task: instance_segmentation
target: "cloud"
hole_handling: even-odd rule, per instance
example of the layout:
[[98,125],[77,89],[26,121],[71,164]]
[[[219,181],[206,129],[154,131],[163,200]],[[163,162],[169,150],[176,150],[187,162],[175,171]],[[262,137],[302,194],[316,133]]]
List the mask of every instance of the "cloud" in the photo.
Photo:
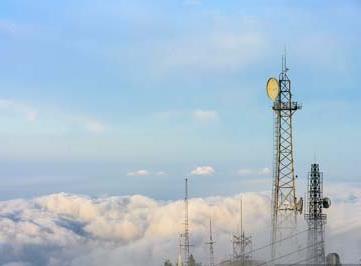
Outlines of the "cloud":
[[[19,199],[0,202],[0,265],[77,266],[150,265],[160,265],[165,257],[175,261],[178,255],[177,243],[179,234],[183,229],[183,201],[159,201],[139,195],[116,197],[107,197],[93,198],[81,195],[60,193],[31,199]],[[207,255],[204,245],[208,237],[208,219],[212,216],[216,241],[215,252],[218,261],[231,253],[230,234],[236,230],[239,216],[239,195],[223,197],[190,198],[189,206],[192,252],[202,263],[207,263]],[[359,233],[361,229],[361,189],[342,185],[342,192],[339,186],[330,186],[323,192],[333,200],[331,208],[327,210],[328,218],[326,232],[327,252],[339,252],[343,262],[358,262],[361,237]],[[270,217],[270,197],[268,193],[243,193],[244,228],[248,234],[252,234],[255,248],[269,243]],[[255,256],[260,259],[268,259],[270,249],[256,252]],[[300,231],[304,230],[305,224],[300,216]],[[300,244],[304,246],[306,235],[302,235]]]
[[12,35],[15,33],[16,33],[17,27],[14,23],[8,21],[0,20],[0,34],[1,32]]
[[96,135],[104,133],[107,129],[107,126],[102,122],[97,119],[90,117],[82,115],[72,114],[61,112],[57,112],[52,114],[53,117],[56,117],[58,122],[70,129],[73,128],[79,129]]
[[198,109],[198,110],[193,111],[193,117],[197,120],[201,122],[206,123],[219,120],[219,115],[217,111],[211,110],[202,110]]
[[167,71],[183,69],[194,72],[205,71],[230,71],[243,68],[251,65],[261,60],[267,49],[267,38],[266,34],[249,26],[250,22],[244,19],[243,26],[239,26],[239,29],[231,29],[231,26],[225,28],[224,17],[220,18],[213,18],[213,23],[216,23],[218,27],[211,29],[206,32],[200,32],[199,34],[187,36],[182,39],[177,39],[176,43],[172,41],[158,52],[159,56],[157,62],[161,71]]
[[62,119],[65,123],[69,123],[76,127],[80,127],[91,133],[98,134],[104,133],[106,130],[106,125],[102,122],[94,118],[86,116],[73,114],[67,114],[63,113],[65,114],[59,114]]
[[159,176],[163,176],[167,175],[167,173],[163,171],[160,171],[156,172],[156,175]]
[[196,6],[201,4],[201,0],[184,0],[183,3],[184,5],[189,6]]
[[[51,110],[47,110],[42,112],[43,121],[51,120],[52,121],[58,121],[58,123],[66,127],[71,128],[76,127],[80,127],[88,131],[95,134],[100,134],[106,131],[106,127],[104,123],[96,119],[90,117],[78,115],[70,114],[60,111],[55,112]],[[30,122],[39,121],[39,114],[37,110],[32,106],[13,100],[5,99],[0,99],[0,110],[2,110],[2,113],[6,113],[9,115],[14,116],[19,115],[26,120]]]
[[19,22],[19,21],[3,19],[0,19],[0,35],[4,35],[6,37],[26,37],[31,35],[32,34],[37,31],[38,27],[34,24],[28,22],[24,24],[20,23]]
[[250,169],[246,168],[240,169],[237,171],[237,175],[242,176],[263,176],[270,175],[272,172],[269,168],[265,167],[266,168],[258,169]]
[[196,168],[191,171],[191,175],[202,176],[209,176],[214,174],[215,172],[214,168],[210,166],[200,166]]
[[89,131],[93,133],[99,134],[104,132],[106,128],[104,124],[97,120],[93,119],[85,119],[84,122],[85,128]]
[[146,176],[150,175],[150,172],[147,170],[139,170],[135,171],[129,172],[128,171],[127,176]]
[[[81,195],[60,193],[31,199],[19,199],[0,202],[0,265],[77,266],[150,265],[160,265],[165,257],[175,261],[178,255],[178,237],[183,228],[183,201],[159,201],[139,195],[116,197],[107,197],[93,198]],[[192,251],[198,259],[207,264],[207,252],[204,245],[208,237],[208,219],[212,216],[216,241],[215,250],[217,261],[231,253],[230,234],[236,230],[239,216],[239,195],[225,197],[191,198],[189,202],[189,211]],[[331,208],[327,210],[328,220],[326,231],[327,252],[339,252],[343,262],[357,262],[359,258],[361,221],[361,189],[344,186],[345,190],[329,187],[324,193],[333,200]],[[244,228],[248,234],[252,234],[255,248],[269,243],[270,217],[270,197],[268,193],[243,193]],[[270,250],[257,251],[255,256],[260,259],[268,259]],[[305,224],[300,216],[300,231],[304,230]],[[299,245],[304,245],[306,235],[302,235]]]
[[167,173],[163,171],[160,171],[153,173],[147,170],[141,169],[143,170],[132,171],[127,173],[127,176],[148,176],[153,174],[157,176],[163,176],[167,175]]
[[195,123],[201,125],[205,125],[216,122],[220,120],[220,116],[218,112],[214,110],[194,109],[196,110],[175,110],[159,112],[153,114],[153,118],[160,120],[172,122],[176,121],[179,123],[188,123],[188,124],[193,121]]
[[20,114],[28,121],[32,122],[36,120],[38,116],[38,112],[32,107],[19,102],[7,99],[0,99],[0,109],[2,109],[16,114]]

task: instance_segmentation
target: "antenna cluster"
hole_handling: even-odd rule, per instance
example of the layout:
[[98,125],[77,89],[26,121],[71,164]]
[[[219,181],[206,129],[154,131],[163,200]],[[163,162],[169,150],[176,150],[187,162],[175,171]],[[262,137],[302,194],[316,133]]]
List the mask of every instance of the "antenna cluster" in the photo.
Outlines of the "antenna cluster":
[[234,262],[238,262],[242,263],[242,265],[247,261],[251,260],[252,258],[252,252],[250,252],[253,248],[252,236],[247,236],[244,230],[243,225],[243,201],[241,196],[240,203],[240,229],[238,225],[237,228],[237,232],[232,235],[232,246],[233,248],[232,259]]
[[[272,231],[270,244],[254,249],[252,236],[246,234],[243,224],[243,200],[241,196],[239,208],[239,219],[236,230],[232,235],[232,258],[216,265],[226,266],[245,265],[273,265],[277,263],[288,263],[294,261],[293,265],[301,263],[317,265],[327,264],[336,265],[340,262],[338,254],[332,252],[325,257],[325,248],[324,231],[327,217],[323,210],[330,207],[331,201],[323,195],[323,176],[317,163],[313,163],[308,177],[307,204],[304,217],[308,226],[307,230],[297,232],[297,218],[303,211],[303,199],[296,196],[296,178],[294,162],[293,127],[293,116],[296,111],[302,109],[301,105],[293,100],[291,88],[291,82],[287,75],[288,70],[285,50],[282,60],[282,69],[278,78],[272,77],[268,79],[266,88],[267,94],[273,103],[272,109],[274,114],[274,151],[272,197]],[[190,251],[190,240],[188,200],[188,178],[185,179],[184,214],[184,230],[180,237],[178,266],[190,266],[197,265]],[[209,246],[209,266],[215,266],[214,247],[216,242],[213,235],[212,219],[209,219],[209,239],[205,244]],[[254,253],[264,249],[271,249],[271,259],[267,261],[258,261],[253,259]],[[307,232],[307,245],[299,245],[298,236]],[[303,259],[299,260],[300,253],[308,253]]]

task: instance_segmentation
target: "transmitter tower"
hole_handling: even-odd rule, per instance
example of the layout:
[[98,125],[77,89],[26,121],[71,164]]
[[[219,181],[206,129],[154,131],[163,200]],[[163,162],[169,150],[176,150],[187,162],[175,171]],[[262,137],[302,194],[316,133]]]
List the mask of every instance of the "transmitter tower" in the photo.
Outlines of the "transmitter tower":
[[308,239],[307,260],[309,264],[317,265],[321,265],[325,264],[324,230],[324,228],[326,223],[327,215],[323,213],[323,208],[329,208],[331,204],[330,198],[323,198],[323,175],[319,168],[319,164],[315,163],[311,165],[311,170],[308,177],[307,208],[307,213],[305,214],[305,218],[307,222],[308,228]]
[[[301,109],[301,105],[292,99],[291,82],[287,74],[288,70],[286,63],[286,56],[282,56],[282,69],[278,79],[274,78],[270,78],[267,83],[267,93],[269,97],[273,102],[274,120],[274,153],[273,176],[272,203],[272,258],[274,259],[280,255],[280,239],[293,235],[296,231],[297,219],[297,214],[302,212],[302,197],[298,202],[296,196],[296,189],[294,163],[294,148],[293,143],[292,120],[294,114],[297,110]],[[281,249],[287,251],[286,247]]]
[[209,245],[209,266],[215,266],[214,255],[214,244],[216,243],[213,238],[212,227],[212,221],[210,218],[209,225],[209,241],[205,243],[208,245]]
[[182,239],[183,239],[183,243],[180,244],[182,249],[183,249],[183,264],[184,266],[188,266],[189,265],[190,251],[190,241],[189,222],[188,203],[188,178],[185,178],[185,188],[184,207],[184,231],[181,235]]
[[232,237],[233,259],[233,261],[239,262],[243,265],[245,265],[246,261],[248,261],[252,259],[252,254],[253,246],[252,237],[245,234],[245,232],[243,226],[243,202],[241,198],[240,203],[240,231],[238,225],[237,231]]

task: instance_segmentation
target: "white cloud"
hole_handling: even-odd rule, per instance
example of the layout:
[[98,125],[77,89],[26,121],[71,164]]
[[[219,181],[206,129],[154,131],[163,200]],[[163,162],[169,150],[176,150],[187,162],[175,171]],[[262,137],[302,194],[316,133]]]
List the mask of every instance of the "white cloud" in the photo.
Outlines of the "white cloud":
[[259,173],[261,175],[268,175],[272,173],[271,169],[270,169],[266,167],[266,168],[261,169]]
[[160,112],[153,114],[153,116],[157,119],[175,121],[173,120],[184,121],[189,121],[192,119],[198,122],[205,124],[218,121],[220,117],[218,112],[214,110],[208,110],[197,109],[193,110],[176,110]]
[[184,5],[189,6],[196,6],[201,4],[201,0],[184,0],[183,3]]
[[135,171],[132,171],[127,173],[127,176],[148,176],[153,174],[157,176],[163,176],[167,175],[167,173],[163,171],[154,172],[154,173],[151,172],[147,170],[143,169]]
[[264,176],[269,175],[273,172],[268,168],[267,167],[260,169],[251,169],[247,168],[239,169],[237,172],[238,175],[241,176]]
[[214,168],[211,166],[201,166],[197,167],[191,171],[191,175],[204,176],[206,176],[213,175],[215,172]]
[[15,33],[17,28],[17,26],[13,23],[8,21],[0,20],[0,32],[5,32],[3,33],[11,34],[11,35]]
[[60,114],[61,117],[64,121],[64,123],[71,123],[73,127],[78,127],[82,128],[91,133],[98,134],[100,134],[106,131],[106,125],[102,122],[94,118],[86,116],[79,115],[65,114]]
[[84,121],[85,127],[87,130],[93,133],[99,134],[104,132],[106,128],[104,124],[97,120],[93,119],[85,119]]
[[155,174],[158,176],[163,176],[167,175],[167,173],[163,171],[159,171]]
[[228,27],[227,29],[220,29],[225,26],[223,21],[225,18],[216,18],[212,21],[220,26],[216,29],[206,32],[202,32],[196,35],[188,36],[183,40],[179,38],[176,43],[171,42],[158,53],[157,63],[161,71],[169,71],[173,69],[185,69],[193,71],[222,71],[220,70],[230,71],[249,66],[261,60],[267,48],[266,34],[249,26],[249,22],[245,20],[244,27],[232,30]]
[[202,110],[198,109],[198,110],[193,111],[193,117],[197,120],[201,122],[206,123],[219,120],[219,115],[217,111],[211,110]]
[[150,172],[147,170],[141,169],[143,170],[132,171],[127,173],[127,176],[146,176],[150,175]]
[[163,171],[154,172],[154,173],[151,172],[147,170],[143,169],[135,171],[132,171],[127,173],[127,176],[148,176],[153,174],[159,176],[163,176],[167,175],[167,173]]
[[[105,124],[98,120],[90,117],[75,115],[57,111],[58,112],[54,112],[50,110],[41,112],[43,113],[42,118],[44,118],[43,121],[51,120],[52,121],[56,121],[63,126],[70,128],[75,127],[80,127],[92,133],[98,134],[103,133],[106,129]],[[5,112],[13,116],[16,115],[20,115],[28,121],[33,122],[39,120],[38,111],[34,107],[22,103],[17,101],[6,99],[0,99],[0,110],[3,110],[3,114]]]
[[[178,254],[177,246],[179,233],[183,230],[183,201],[158,201],[140,195],[117,197],[92,198],[85,196],[60,193],[27,200],[20,199],[0,202],[0,265],[77,266],[150,265],[160,265],[164,258],[175,260]],[[215,249],[217,262],[232,252],[229,237],[232,231],[236,230],[239,213],[239,195],[225,197],[193,198],[189,199],[189,206],[192,252],[199,259],[207,263],[207,252],[204,245],[208,237],[208,220],[212,216],[216,241]],[[343,262],[357,262],[359,258],[361,219],[361,189],[344,186],[342,190],[335,188],[326,188],[325,193],[334,201],[328,211],[328,221],[326,230],[327,252],[339,252]],[[270,218],[270,196],[266,193],[243,193],[244,229],[253,236],[254,246],[259,247],[269,242]],[[257,258],[264,259],[269,256],[269,249],[255,254]],[[305,229],[301,216],[300,231]]]
[[0,99],[0,109],[6,110],[6,111],[15,113],[16,114],[20,114],[27,120],[31,122],[35,121],[37,119],[38,113],[33,107],[20,103],[16,101],[5,99]]
[[253,173],[254,172],[250,169],[239,169],[237,172],[237,174],[241,176],[252,175]]

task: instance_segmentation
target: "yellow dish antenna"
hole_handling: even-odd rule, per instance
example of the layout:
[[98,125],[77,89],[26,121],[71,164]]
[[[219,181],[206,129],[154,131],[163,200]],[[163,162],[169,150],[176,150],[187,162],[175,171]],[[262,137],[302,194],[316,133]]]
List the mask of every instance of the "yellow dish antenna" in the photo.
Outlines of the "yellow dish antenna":
[[277,79],[272,77],[268,79],[266,88],[268,97],[273,101],[277,98],[280,92],[279,83]]

